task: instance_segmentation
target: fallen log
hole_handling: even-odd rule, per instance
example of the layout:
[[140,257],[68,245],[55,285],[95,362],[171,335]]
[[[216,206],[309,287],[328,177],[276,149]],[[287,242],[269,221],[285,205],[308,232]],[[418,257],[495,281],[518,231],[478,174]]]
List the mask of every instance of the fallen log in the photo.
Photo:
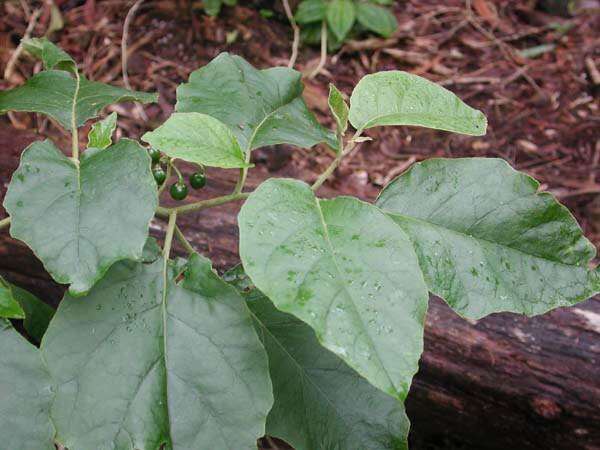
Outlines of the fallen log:
[[[439,299],[432,298],[426,328],[425,351],[407,403],[407,409],[413,423],[411,435],[412,449],[569,449],[600,450],[600,298],[592,299],[572,308],[565,308],[534,318],[526,318],[512,314],[496,314],[477,322],[461,319]],[[237,263],[237,204],[229,204],[193,215],[180,217],[181,227],[197,250],[212,258],[217,268],[223,269]],[[0,274],[54,305],[58,304],[64,288],[53,283],[37,259],[23,244],[11,239],[5,231],[0,236]],[[2,199],[21,151],[28,143],[39,138],[34,134],[0,126],[0,191]],[[249,182],[251,189],[268,176],[304,177],[284,153],[283,162],[278,156],[266,155],[267,162],[253,169]],[[209,171],[209,186],[200,194],[195,193],[192,201],[229,192],[235,181],[235,171]],[[166,227],[163,221],[155,220],[151,232],[161,238]],[[324,190],[327,196],[337,192]],[[183,254],[183,248],[174,249]]]

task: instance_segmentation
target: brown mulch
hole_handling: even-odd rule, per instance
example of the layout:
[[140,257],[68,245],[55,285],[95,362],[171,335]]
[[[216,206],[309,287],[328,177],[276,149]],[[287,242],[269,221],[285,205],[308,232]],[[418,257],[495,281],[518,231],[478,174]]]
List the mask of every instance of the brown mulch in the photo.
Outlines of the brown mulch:
[[[328,82],[332,82],[347,94],[363,75],[376,71],[394,69],[406,70],[443,84],[470,104],[483,110],[490,121],[486,137],[468,137],[408,127],[377,129],[369,133],[375,140],[364,144],[347,158],[328,184],[338,192],[349,193],[372,200],[380,188],[417,161],[434,156],[480,156],[501,157],[535,177],[573,211],[588,236],[600,249],[600,80],[592,78],[593,66],[600,70],[600,15],[592,9],[569,19],[550,15],[535,9],[535,1],[482,0],[397,1],[393,7],[401,27],[391,40],[371,38],[349,43],[330,57],[322,75],[306,81],[305,98],[324,124],[332,124],[327,114]],[[159,124],[172,112],[177,85],[223,50],[239,54],[260,68],[286,64],[291,45],[291,31],[278,1],[239,1],[246,6],[225,9],[219,18],[209,18],[188,1],[146,0],[131,26],[129,40],[129,78],[134,89],[160,92],[160,103],[143,107],[149,121],[143,121],[140,109],[128,104],[109,108],[119,112],[119,134],[136,137]],[[121,40],[124,17],[133,2],[122,0],[54,0],[66,25],[50,36],[81,63],[82,72],[90,79],[121,85]],[[0,3],[0,75],[30,20],[22,5],[35,9],[43,2],[9,0]],[[314,180],[332,158],[325,148],[308,151],[256,151],[255,161],[275,170],[291,164],[310,181]],[[40,133],[64,142],[66,137],[48,120],[34,115],[14,114],[0,117],[0,121],[24,129],[38,129]],[[41,66],[24,54],[10,80],[0,79],[0,89],[16,86]],[[301,47],[297,68],[307,73],[318,63],[318,49]],[[33,36],[44,35],[51,20],[50,7],[45,6]],[[536,57],[525,57],[522,53],[548,43],[554,46]],[[268,19],[261,17],[256,6],[275,10],[275,17]]]

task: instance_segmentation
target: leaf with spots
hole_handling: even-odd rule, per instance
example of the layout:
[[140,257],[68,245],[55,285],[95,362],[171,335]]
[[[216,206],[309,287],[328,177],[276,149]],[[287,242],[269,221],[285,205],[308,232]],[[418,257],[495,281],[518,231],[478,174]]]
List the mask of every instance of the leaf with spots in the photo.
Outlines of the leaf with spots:
[[240,255],[246,272],[257,287],[271,299],[278,309],[296,316],[312,327],[321,343],[374,385],[389,394],[402,400],[406,397],[412,377],[417,370],[423,344],[423,324],[427,306],[428,294],[411,242],[403,231],[375,206],[347,197],[325,200],[317,199],[309,186],[302,182],[288,179],[270,179],[251,194],[239,214],[240,238]]
[[10,235],[24,242],[31,248],[57,282],[71,285],[70,292],[75,295],[81,295],[90,289],[106,272],[114,262],[124,259],[140,259],[148,234],[149,223],[157,206],[156,184],[150,169],[150,158],[143,147],[131,140],[123,140],[103,151],[84,153],[79,165],[66,157],[50,141],[36,142],[23,152],[19,168],[14,173],[3,204],[11,217]]
[[538,193],[539,183],[530,177],[513,169],[504,160],[480,158],[432,159],[415,165],[406,173],[392,181],[382,192],[377,203],[409,235],[415,246],[429,289],[446,300],[453,309],[463,316],[477,319],[495,312],[508,311],[530,315],[540,314],[557,307],[572,305],[590,297],[600,290],[597,274],[587,269],[596,249],[585,237],[571,213],[548,193]]

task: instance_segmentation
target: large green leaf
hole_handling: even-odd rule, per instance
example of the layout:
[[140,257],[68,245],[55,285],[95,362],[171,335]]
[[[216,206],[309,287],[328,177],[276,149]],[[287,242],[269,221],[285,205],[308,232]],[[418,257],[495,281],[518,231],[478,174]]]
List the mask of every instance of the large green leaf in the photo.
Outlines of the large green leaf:
[[58,47],[46,38],[31,38],[23,40],[23,46],[26,51],[42,61],[46,70],[58,69],[59,70],[65,70],[73,73],[77,70],[75,62],[70,55]]
[[172,114],[166,122],[154,131],[146,133],[141,139],[171,157],[206,166],[225,168],[240,168],[249,166],[245,161],[244,155],[235,137],[228,127],[218,120],[208,115],[194,112]]
[[83,157],[79,165],[61,153],[50,141],[36,142],[23,152],[20,165],[14,173],[3,204],[11,217],[10,234],[30,246],[57,282],[71,284],[70,291],[75,295],[85,293],[100,278],[114,262],[123,259],[140,259],[148,233],[148,226],[157,206],[156,184],[150,170],[150,159],[146,151],[133,140],[122,141],[102,151]]
[[149,265],[131,262],[118,262],[83,300],[67,296],[61,304],[42,342],[42,351],[56,385],[56,396],[51,415],[57,430],[57,439],[70,450],[158,450],[163,442],[168,450],[193,450],[215,448],[226,450],[255,450],[257,438],[264,433],[266,417],[273,401],[266,354],[255,332],[248,309],[238,293],[214,274],[208,261],[196,255],[191,257],[182,281],[178,284],[163,272],[163,259]]
[[339,449],[348,450],[406,450],[409,425],[402,403],[376,389],[335,355],[321,346],[311,328],[291,315],[278,311],[267,298],[257,293],[248,304],[254,316],[257,330],[267,351],[275,399],[275,404],[267,419],[267,434],[284,439],[297,450]]
[[486,133],[487,122],[483,113],[468,106],[450,91],[424,78],[401,71],[386,71],[364,76],[355,88],[351,97],[349,119],[351,124],[358,130],[387,125],[413,125],[455,132],[470,135],[482,135]]
[[25,318],[25,313],[21,306],[15,297],[12,288],[13,287],[0,276],[0,319],[6,318],[13,319],[21,319]]
[[335,145],[335,138],[332,133],[322,127],[308,109],[301,95],[303,88],[300,72],[282,67],[258,70],[240,57],[222,53],[207,65],[191,74],[189,83],[180,85],[177,91],[177,100],[176,110],[180,112],[197,112],[209,115],[228,125],[245,151],[265,146],[285,143],[307,148],[321,142],[326,142]]
[[355,22],[356,18],[356,8],[353,0],[332,0],[328,2],[326,14],[328,25],[335,36],[341,41],[343,41]]
[[387,37],[391,36],[396,30],[399,27],[395,15],[387,8],[383,7],[367,2],[359,2],[357,5],[357,19],[359,23],[369,30],[374,32],[382,36]]
[[598,276],[588,270],[587,265],[595,253],[594,247],[584,236],[573,216],[548,193],[538,193],[539,183],[525,174],[517,172],[501,159],[467,158],[463,159],[432,159],[416,165],[408,172],[392,181],[381,194],[377,202],[409,235],[414,244],[430,290],[443,298],[461,315],[476,319],[494,312],[509,311],[531,315],[542,313],[556,307],[570,305],[589,297],[599,290]]
[[400,399],[405,399],[422,351],[423,325],[428,299],[427,289],[411,243],[405,233],[391,220],[374,206],[349,197],[342,197],[332,200],[318,200],[306,183],[288,179],[272,179],[265,182],[249,196],[239,215],[240,237],[240,254],[245,270],[256,286],[270,298],[280,310],[293,314],[313,327],[320,342],[377,387]]
[[88,147],[93,148],[105,149],[112,144],[112,136],[116,128],[117,122],[117,113],[113,112],[103,120],[97,122],[92,126],[88,135]]
[[[77,82],[68,72],[57,70],[48,70],[35,75],[22,86],[6,91],[0,92],[0,115],[9,111],[37,112],[48,115],[56,120],[67,130],[71,129],[72,106],[76,90]],[[111,104],[128,101],[138,101],[144,103],[157,101],[157,96],[153,94],[131,91],[101,83],[87,80],[81,75],[80,88],[77,96],[76,109],[76,126],[82,126],[87,120],[97,116],[103,108]]]
[[54,429],[50,420],[49,412],[53,396],[51,379],[43,363],[39,350],[29,343],[13,329],[8,322],[0,319],[0,436],[2,436],[2,449],[13,450],[54,450],[53,440],[54,436]]

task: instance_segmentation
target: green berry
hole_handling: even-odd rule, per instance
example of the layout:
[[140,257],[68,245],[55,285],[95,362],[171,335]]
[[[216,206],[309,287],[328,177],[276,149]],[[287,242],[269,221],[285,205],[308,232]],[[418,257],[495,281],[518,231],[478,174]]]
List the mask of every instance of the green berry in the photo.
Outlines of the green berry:
[[156,166],[152,171],[154,178],[156,182],[159,186],[163,184],[165,182],[166,178],[166,173],[161,166]]
[[170,188],[170,193],[171,197],[175,200],[182,200],[186,198],[188,193],[188,189],[185,183],[181,182],[177,182],[173,184],[172,184]]
[[148,152],[151,158],[153,164],[155,164],[159,163],[161,157],[161,153],[158,149],[151,147],[148,150]]
[[190,182],[191,187],[195,189],[199,189],[203,188],[206,184],[206,177],[204,173],[202,172],[196,172],[191,175],[189,180]]

